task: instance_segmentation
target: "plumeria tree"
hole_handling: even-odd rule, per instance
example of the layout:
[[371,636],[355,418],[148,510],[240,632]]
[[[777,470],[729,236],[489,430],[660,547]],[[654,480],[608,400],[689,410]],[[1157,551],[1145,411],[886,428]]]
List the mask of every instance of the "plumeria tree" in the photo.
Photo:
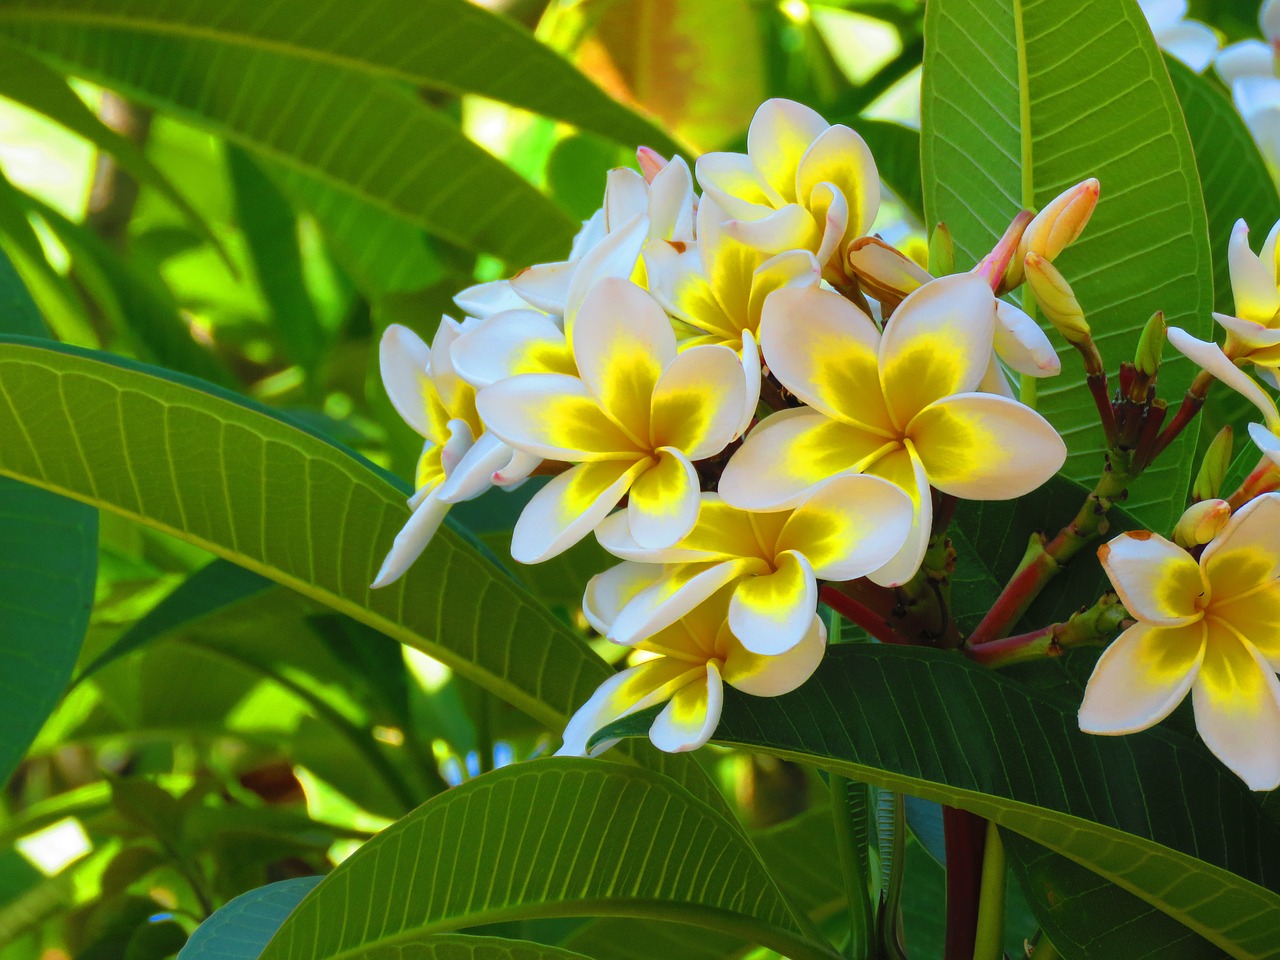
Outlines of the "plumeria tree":
[[0,863],[0,957],[507,960],[1023,960],[1280,957],[1280,408],[1280,196],[1275,185],[1274,3],[1241,14],[1154,0],[929,0],[928,4],[517,3],[505,16],[462,1],[0,0],[0,95],[92,144],[93,202],[68,213],[0,149],[0,761],[11,780],[0,825],[14,847]]

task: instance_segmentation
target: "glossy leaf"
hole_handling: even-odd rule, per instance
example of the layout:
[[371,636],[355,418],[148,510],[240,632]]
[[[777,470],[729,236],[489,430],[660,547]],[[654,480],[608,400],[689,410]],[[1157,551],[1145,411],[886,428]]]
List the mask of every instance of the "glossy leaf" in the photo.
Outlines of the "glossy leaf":
[[1223,951],[1147,903],[1070,860],[1049,851],[1018,834],[1002,831],[1006,854],[1021,887],[1028,898],[1038,923],[1065,960],[1111,960],[1117,956],[1131,960],[1223,960]]
[[[0,783],[6,782],[65,690],[81,648],[92,607],[97,567],[97,510],[14,480],[0,478]],[[0,331],[39,337],[46,335],[39,314],[9,261],[0,254]]]
[[[731,822],[666,778],[646,770],[565,757],[514,765],[477,778],[434,798],[363,846],[323,881],[289,918],[262,954],[262,960],[364,956],[382,948],[411,946],[437,934],[497,921],[552,916],[658,916],[742,936],[799,960],[837,957],[829,948],[810,941],[752,847]],[[366,902],[401,907],[372,913],[344,910],[353,893]]]
[[[407,516],[405,487],[331,442],[277,417],[270,410],[216,388],[107,355],[30,341],[0,339],[0,473],[113,511],[205,548],[429,654],[555,730],[611,672],[580,637],[538,603],[468,539],[446,525],[404,579],[380,591],[368,588],[381,560]],[[689,758],[655,760],[705,798],[719,795]]]
[[321,881],[322,877],[314,876],[280,881],[252,890],[237,897],[215,912],[197,928],[178,955],[178,960],[256,960],[264,947],[298,903]]
[[0,31],[65,70],[100,83],[148,105],[157,107],[322,180],[326,184],[469,248],[492,253],[519,265],[565,256],[575,225],[550,201],[510,169],[462,135],[458,127],[412,92],[388,80],[361,75],[318,61],[300,62],[266,50],[221,44],[197,34],[165,35],[122,31],[61,20],[22,22],[0,12]]
[[33,26],[49,22],[167,36],[202,36],[228,46],[269,52],[443,90],[476,93],[561,120],[632,146],[643,143],[670,153],[676,147],[661,130],[611,98],[549,48],[537,42],[515,23],[462,0],[371,0],[361,5],[358,18],[339,0],[318,4],[303,0],[230,0],[220,4],[215,17],[207,9],[183,0],[151,0],[120,3],[113,0],[8,0],[0,6],[0,21]]
[[[716,742],[808,762],[872,784],[969,810],[1071,859],[1157,907],[1241,960],[1268,957],[1280,944],[1274,921],[1280,898],[1280,828],[1261,811],[1258,798],[1198,744],[1164,728],[1116,738],[1085,735],[1076,727],[1076,704],[1036,692],[996,672],[980,668],[956,654],[915,648],[848,643],[831,649],[814,677],[797,692],[776,699],[727,694]],[[647,733],[644,714],[603,730],[598,738]]]
[[867,143],[871,150],[882,178],[914,218],[924,221],[923,189],[920,173],[920,135],[918,131],[893,122],[859,119],[852,125]]
[[[1076,290],[1110,370],[1132,358],[1143,324],[1154,311],[1164,309],[1168,323],[1207,335],[1213,291],[1204,205],[1191,144],[1161,57],[1139,7],[1128,0],[1096,0],[1083,16],[1077,6],[1046,0],[937,0],[928,4],[925,20],[922,158],[928,224],[945,221],[954,237],[960,269],[968,268],[986,254],[1020,208],[1038,208],[1070,186],[1091,176],[1101,180],[1101,201],[1082,237],[1058,258],[1057,265]],[[1038,407],[1064,435],[1070,452],[1065,474],[1091,486],[1102,467],[1103,440],[1077,355],[1062,345],[1063,375],[1040,383]],[[1168,493],[1187,489],[1191,467],[1185,436],[1160,458],[1134,488],[1128,508],[1158,529],[1168,526],[1181,510]],[[1160,374],[1160,393],[1172,402],[1180,399],[1194,372],[1191,363],[1169,351]]]

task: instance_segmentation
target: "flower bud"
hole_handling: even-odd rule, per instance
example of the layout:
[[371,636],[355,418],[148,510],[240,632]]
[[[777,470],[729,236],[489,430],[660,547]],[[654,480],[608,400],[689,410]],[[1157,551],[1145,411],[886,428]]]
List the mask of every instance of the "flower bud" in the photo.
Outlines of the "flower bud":
[[941,276],[953,273],[955,265],[954,247],[951,235],[945,223],[939,222],[929,240],[928,261],[929,272],[935,276]]
[[652,184],[654,177],[666,166],[669,161],[651,148],[644,146],[637,148],[637,156],[638,164],[646,182]]
[[1156,311],[1148,321],[1144,328],[1135,354],[1134,367],[1138,374],[1149,379],[1155,377],[1160,367],[1163,348],[1166,340],[1166,327],[1163,311]]
[[1196,501],[1207,501],[1218,497],[1230,466],[1233,452],[1233,432],[1231,426],[1225,426],[1217,434],[1206,451],[1192,488],[1192,498]]
[[913,291],[934,278],[913,260],[897,249],[876,237],[864,237],[854,241],[850,246],[846,258],[849,272],[857,278],[862,288],[870,295],[880,301],[900,301]]
[[1219,499],[1207,499],[1193,505],[1185,511],[1175,527],[1173,537],[1175,543],[1185,548],[1190,548],[1208,543],[1224,528],[1231,516],[1231,508],[1227,501]]
[[1017,262],[1024,262],[1027,254],[1032,251],[1051,261],[1057,257],[1063,249],[1078,237],[1088,222],[1096,206],[1100,191],[1099,181],[1095,178],[1090,178],[1065,191],[1045,206],[1035,217],[1024,232],[1018,249]]
[[1091,331],[1072,289],[1060,272],[1044,257],[1033,252],[1026,255],[1025,273],[1027,281],[1043,314],[1071,344],[1080,344],[1090,339]]

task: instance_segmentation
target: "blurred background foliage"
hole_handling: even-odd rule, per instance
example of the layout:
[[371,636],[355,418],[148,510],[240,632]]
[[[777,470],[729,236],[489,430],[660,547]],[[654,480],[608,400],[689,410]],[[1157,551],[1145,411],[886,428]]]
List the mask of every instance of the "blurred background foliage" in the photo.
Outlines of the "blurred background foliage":
[[[865,133],[893,193],[878,227],[899,244],[921,240],[918,123],[923,0],[493,0],[471,17],[462,3],[271,3],[277,21],[303,11],[295,47],[272,38],[281,23],[253,16],[262,4],[63,0],[1,0],[0,26],[0,243],[57,340],[158,364],[252,397],[407,477],[420,443],[389,406],[378,379],[376,342],[389,322],[407,323],[428,339],[458,289],[565,255],[576,225],[597,207],[608,168],[634,164],[637,143],[688,154],[742,146],[753,109],[768,96],[797,99]],[[103,512],[91,620],[70,687],[7,783],[0,812],[0,959],[74,957],[145,960],[175,955],[198,920],[239,893],[272,881],[324,873],[379,829],[452,783],[547,750],[556,735],[416,651],[192,546]],[[708,749],[703,761],[754,830],[793,830],[787,842],[833,862],[803,867],[839,886],[821,788],[801,767]],[[906,927],[913,958],[939,955],[941,876],[920,820],[909,850]],[[585,635],[578,604],[581,585],[605,560],[587,543],[557,562],[512,572]],[[508,495],[461,506],[452,518],[501,557],[523,498]],[[1197,0],[1191,12],[1231,40],[1256,34],[1256,3]],[[1030,937],[1035,928],[1013,886],[1010,929]],[[23,510],[16,484],[0,488],[0,518]],[[530,32],[552,55],[543,58],[514,32]],[[366,62],[342,54],[366,36]],[[574,64],[596,87],[560,67],[556,54]],[[561,929],[521,933],[534,938],[564,937]],[[403,21],[379,12],[417,10]]]

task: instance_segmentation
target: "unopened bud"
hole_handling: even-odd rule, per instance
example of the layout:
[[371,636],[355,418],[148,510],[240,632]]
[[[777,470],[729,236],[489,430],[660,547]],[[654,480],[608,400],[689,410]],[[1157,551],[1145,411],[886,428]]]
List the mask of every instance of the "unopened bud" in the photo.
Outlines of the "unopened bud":
[[644,146],[637,148],[637,159],[640,170],[646,182],[652,183],[655,176],[666,166],[669,161],[651,148]]
[[1043,314],[1071,344],[1080,344],[1090,339],[1091,331],[1072,289],[1060,272],[1044,257],[1035,253],[1028,253],[1025,260],[1025,273],[1027,281]]
[[1135,372],[1148,379],[1155,377],[1159,370],[1166,337],[1166,326],[1163,312],[1157,311],[1148,321],[1142,332],[1135,355],[1134,364]]
[[1217,434],[1207,449],[1192,488],[1192,498],[1196,501],[1207,501],[1218,497],[1232,461],[1233,449],[1233,432],[1231,426],[1225,426]]
[[942,276],[952,274],[955,266],[954,247],[951,235],[945,223],[939,222],[929,240],[928,261],[928,268],[930,273],[935,276]]
[[1071,243],[1079,236],[1088,222],[1097,204],[1100,192],[1100,185],[1098,179],[1090,178],[1065,191],[1047,204],[1035,217],[1023,233],[1016,260],[1023,263],[1028,252],[1034,252],[1052,261]]
[[917,288],[934,278],[910,258],[894,247],[875,237],[862,237],[850,244],[846,259],[849,271],[857,278],[863,290],[878,300],[900,301]]
[[1218,535],[1230,519],[1231,509],[1227,501],[1219,499],[1208,499],[1193,505],[1186,510],[1175,527],[1173,537],[1175,543],[1184,548],[1191,548],[1208,543]]

